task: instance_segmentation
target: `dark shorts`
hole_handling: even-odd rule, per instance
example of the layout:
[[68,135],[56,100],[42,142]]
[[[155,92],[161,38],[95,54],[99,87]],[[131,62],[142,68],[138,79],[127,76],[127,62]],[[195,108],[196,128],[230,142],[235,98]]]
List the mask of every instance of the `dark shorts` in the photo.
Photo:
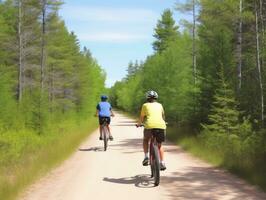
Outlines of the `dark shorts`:
[[99,115],[99,124],[102,125],[106,119],[107,124],[109,125],[111,120],[110,117],[100,117]]
[[165,129],[144,129],[144,138],[145,140],[149,140],[151,138],[152,134],[154,135],[158,143],[161,143],[165,141]]

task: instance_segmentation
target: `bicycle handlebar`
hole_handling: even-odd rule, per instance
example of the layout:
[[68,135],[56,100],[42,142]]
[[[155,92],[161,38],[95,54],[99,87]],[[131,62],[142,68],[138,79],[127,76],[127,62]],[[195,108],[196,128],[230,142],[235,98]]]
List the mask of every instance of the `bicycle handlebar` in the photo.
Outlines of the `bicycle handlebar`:
[[137,128],[145,126],[142,124],[135,124],[135,125]]

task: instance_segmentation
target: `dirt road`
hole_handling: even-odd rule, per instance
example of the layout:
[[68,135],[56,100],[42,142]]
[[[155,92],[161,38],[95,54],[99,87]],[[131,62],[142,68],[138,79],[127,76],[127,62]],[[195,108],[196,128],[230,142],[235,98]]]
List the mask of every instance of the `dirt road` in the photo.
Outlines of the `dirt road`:
[[115,140],[110,144],[109,148],[105,153],[103,150],[103,142],[98,140],[98,131],[91,135],[67,161],[31,186],[19,199],[22,200],[88,200],[92,199],[99,200],[138,200],[142,199],[153,200],[168,200],[172,199],[185,200],[254,200],[259,200],[266,199],[266,194],[259,191],[254,187],[250,186],[243,181],[227,173],[213,167],[193,157],[174,145],[166,143],[165,148],[165,152],[167,170],[161,173],[161,185],[155,188],[149,177],[149,167],[143,167],[141,164],[143,158],[142,145],[142,129],[138,129],[134,127],[134,121],[118,113],[112,121],[112,130]]

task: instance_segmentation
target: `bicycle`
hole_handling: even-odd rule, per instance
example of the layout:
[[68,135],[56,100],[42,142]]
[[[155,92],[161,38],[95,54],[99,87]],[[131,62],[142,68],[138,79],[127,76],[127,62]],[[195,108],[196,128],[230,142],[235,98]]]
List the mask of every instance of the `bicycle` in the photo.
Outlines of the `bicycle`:
[[159,185],[160,181],[160,164],[159,149],[155,134],[158,132],[156,131],[162,131],[159,129],[152,129],[152,135],[149,147],[150,162],[151,170],[151,177],[154,178],[154,185],[157,186]]
[[101,136],[103,136],[104,146],[104,151],[106,151],[108,146],[108,142],[110,135],[110,133],[108,127],[108,123],[107,118],[103,118],[103,122],[101,126]]
[[[160,181],[160,162],[159,151],[158,142],[157,142],[155,134],[159,131],[161,131],[161,129],[152,129],[152,135],[149,144],[149,161],[151,172],[151,178],[155,179],[154,180],[154,185],[157,186],[159,185]],[[138,127],[142,126],[144,125],[135,125]]]

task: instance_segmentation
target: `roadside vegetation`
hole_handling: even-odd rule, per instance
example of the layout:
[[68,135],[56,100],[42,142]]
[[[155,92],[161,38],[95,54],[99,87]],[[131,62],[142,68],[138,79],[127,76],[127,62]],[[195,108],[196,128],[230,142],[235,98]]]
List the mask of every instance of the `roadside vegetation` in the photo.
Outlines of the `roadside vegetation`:
[[28,0],[7,0],[0,2],[0,127],[0,199],[14,199],[23,188],[44,173],[60,162],[69,155],[88,134],[96,128],[96,120],[92,117],[95,111],[95,106],[101,93],[104,89],[105,74],[87,48],[80,50],[79,42],[74,33],[68,31],[63,20],[58,16],[58,11],[62,2],[58,0],[50,1]]
[[72,153],[76,150],[80,144],[88,135],[88,134],[94,130],[97,124],[95,119],[90,119],[88,123],[84,121],[78,125],[76,121],[66,121],[59,124],[59,126],[55,126],[48,134],[38,135],[34,132],[29,130],[19,131],[21,132],[6,133],[12,135],[11,137],[3,137],[6,144],[15,145],[11,147],[1,148],[4,150],[1,154],[0,183],[0,195],[1,199],[15,199],[22,190],[38,178],[39,178],[66,159]]
[[[260,185],[266,191],[266,156],[265,103],[265,87],[266,40],[265,36],[266,24],[266,6],[259,0],[222,1],[210,0],[188,0],[183,4],[176,4],[176,10],[167,9],[163,12],[154,30],[155,40],[153,44],[154,53],[142,61],[130,62],[128,66],[128,75],[121,81],[117,82],[111,89],[112,102],[116,107],[131,113],[137,113],[145,99],[145,92],[152,89],[158,92],[160,101],[164,106],[168,122],[172,125],[169,136],[173,141],[177,141],[186,149],[216,165],[221,166],[245,178],[254,184]],[[177,23],[172,16],[172,12],[185,12],[192,17],[191,21],[183,20]]]

